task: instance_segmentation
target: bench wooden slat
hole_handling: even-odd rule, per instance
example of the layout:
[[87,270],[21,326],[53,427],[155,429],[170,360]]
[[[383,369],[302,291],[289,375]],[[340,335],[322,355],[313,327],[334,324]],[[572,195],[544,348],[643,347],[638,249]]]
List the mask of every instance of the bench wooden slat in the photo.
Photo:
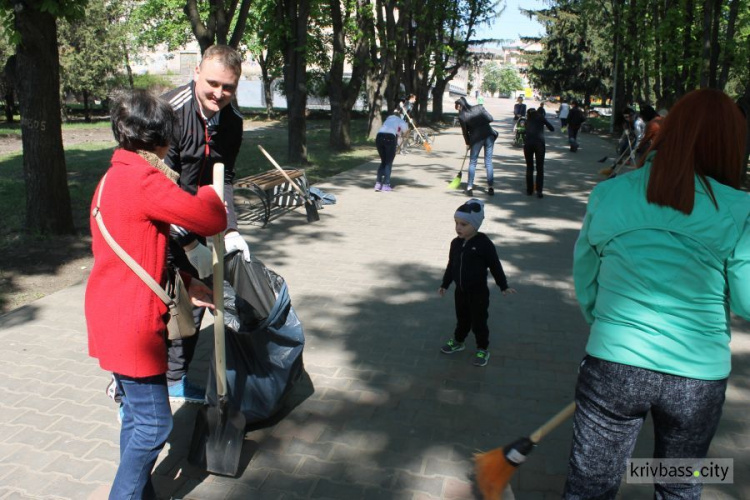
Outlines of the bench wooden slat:
[[[283,184],[287,181],[283,175],[276,170],[270,170],[265,172],[251,176],[241,178],[235,181],[235,186],[242,187],[249,187],[254,184],[262,190],[269,190],[276,186]],[[304,170],[298,169],[284,169],[291,179],[295,179],[305,175]]]

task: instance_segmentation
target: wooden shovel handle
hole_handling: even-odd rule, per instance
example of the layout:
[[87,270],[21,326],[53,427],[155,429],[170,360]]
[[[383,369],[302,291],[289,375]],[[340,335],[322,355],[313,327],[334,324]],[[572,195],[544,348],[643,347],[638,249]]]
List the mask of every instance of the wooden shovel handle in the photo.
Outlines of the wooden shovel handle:
[[572,402],[543,425],[531,434],[530,439],[533,443],[537,443],[550,432],[573,415],[576,406],[574,401]]
[[258,145],[259,150],[261,151],[272,164],[272,165],[278,169],[287,180],[299,193],[308,203],[309,201],[308,196],[289,176],[285,171],[271,156],[261,145]]
[[[223,233],[213,235],[213,251],[212,255],[213,273],[214,330],[214,349],[217,387],[217,394],[220,398],[226,395],[227,391],[226,376],[226,356],[224,318],[224,299],[223,292],[224,270],[224,244]],[[224,163],[215,163],[213,171],[213,186],[220,199],[224,202]]]

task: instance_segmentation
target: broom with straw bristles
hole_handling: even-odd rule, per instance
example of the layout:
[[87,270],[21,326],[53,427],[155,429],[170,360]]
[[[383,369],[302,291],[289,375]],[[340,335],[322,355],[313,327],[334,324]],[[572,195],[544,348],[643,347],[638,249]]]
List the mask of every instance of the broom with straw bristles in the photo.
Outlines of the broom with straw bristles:
[[501,500],[503,491],[518,467],[522,464],[541,439],[570,417],[574,412],[576,402],[572,402],[529,436],[520,438],[505,447],[492,450],[488,452],[475,454],[475,468],[477,483],[484,500]]

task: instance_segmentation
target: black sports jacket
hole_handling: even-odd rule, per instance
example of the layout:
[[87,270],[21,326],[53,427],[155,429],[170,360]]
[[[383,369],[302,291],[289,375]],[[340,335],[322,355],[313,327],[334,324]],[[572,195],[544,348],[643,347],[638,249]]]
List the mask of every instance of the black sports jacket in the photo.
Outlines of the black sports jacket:
[[[183,189],[194,194],[199,186],[212,185],[213,167],[216,162],[223,162],[225,166],[225,198],[229,206],[229,227],[237,228],[231,195],[231,186],[235,176],[235,164],[242,141],[243,129],[243,117],[232,103],[220,111],[218,125],[210,128],[202,116],[194,90],[195,83],[191,82],[165,93],[162,97],[170,103],[177,115],[177,121],[169,151],[164,161],[167,165],[180,174],[180,184]],[[185,245],[194,240],[195,236],[173,227],[172,234],[180,245]]]
[[457,237],[451,243],[449,255],[449,261],[444,274],[441,287],[447,289],[454,280],[461,291],[468,292],[487,288],[487,270],[489,269],[496,283],[504,292],[508,287],[508,283],[494,245],[490,239],[483,233],[479,232],[474,237],[467,241]]

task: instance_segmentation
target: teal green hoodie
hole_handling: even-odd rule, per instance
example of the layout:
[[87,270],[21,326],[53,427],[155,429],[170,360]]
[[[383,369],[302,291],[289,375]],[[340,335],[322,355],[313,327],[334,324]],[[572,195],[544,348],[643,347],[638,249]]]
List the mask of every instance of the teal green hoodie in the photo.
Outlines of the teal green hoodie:
[[646,190],[651,167],[648,163],[643,168],[600,184],[591,193],[584,222],[575,247],[574,276],[576,294],[584,315],[591,328],[586,350],[591,356],[610,361],[696,379],[715,380],[726,378],[731,370],[729,309],[745,318],[750,318],[750,195],[709,179],[718,204],[716,208],[697,178],[695,204],[691,215],[646,202]]

